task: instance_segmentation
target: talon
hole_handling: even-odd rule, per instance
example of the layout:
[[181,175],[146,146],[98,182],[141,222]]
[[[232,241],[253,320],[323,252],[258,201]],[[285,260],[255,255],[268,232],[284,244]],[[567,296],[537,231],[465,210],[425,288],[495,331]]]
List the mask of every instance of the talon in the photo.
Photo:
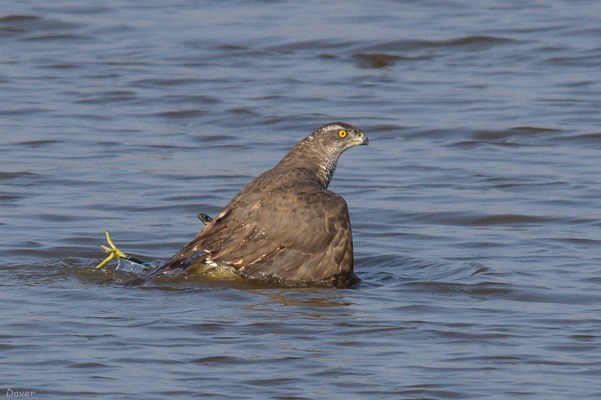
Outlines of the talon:
[[98,265],[97,264],[96,268],[99,268],[103,266],[113,259],[118,258],[130,258],[115,246],[111,240],[109,234],[108,229],[106,232],[106,236],[108,244],[111,246],[110,248],[106,246],[102,245],[100,246],[107,252],[111,254],[102,262]]

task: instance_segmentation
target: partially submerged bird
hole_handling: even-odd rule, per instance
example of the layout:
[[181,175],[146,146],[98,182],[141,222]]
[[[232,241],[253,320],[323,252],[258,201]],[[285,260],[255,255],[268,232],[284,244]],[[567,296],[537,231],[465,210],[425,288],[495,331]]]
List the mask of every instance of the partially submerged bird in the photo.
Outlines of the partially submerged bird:
[[293,147],[285,157],[273,168],[265,172],[246,185],[213,220],[205,214],[198,215],[205,226],[184,248],[142,279],[149,279],[161,274],[173,275],[205,266],[222,266],[232,268],[239,275],[246,278],[297,284],[310,283],[323,283],[341,287],[352,285],[357,279],[353,272],[353,242],[349,214],[346,202],[342,197],[328,190],[339,157],[346,150],[357,145],[368,145],[368,139],[359,129],[346,123],[336,122],[324,125]]

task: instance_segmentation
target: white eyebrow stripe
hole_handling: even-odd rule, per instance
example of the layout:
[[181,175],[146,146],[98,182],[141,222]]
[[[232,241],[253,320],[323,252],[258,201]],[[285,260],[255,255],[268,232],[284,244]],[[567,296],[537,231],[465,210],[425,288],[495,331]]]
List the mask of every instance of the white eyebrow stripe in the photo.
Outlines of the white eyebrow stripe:
[[323,128],[324,132],[326,130],[341,129],[345,129],[345,128],[339,125],[335,124],[330,124],[332,125],[327,125]]

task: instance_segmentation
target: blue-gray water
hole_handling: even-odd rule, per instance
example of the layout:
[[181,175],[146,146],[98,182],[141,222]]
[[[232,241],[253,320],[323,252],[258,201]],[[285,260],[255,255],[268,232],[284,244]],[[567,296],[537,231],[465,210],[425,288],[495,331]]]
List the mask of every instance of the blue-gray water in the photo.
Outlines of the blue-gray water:
[[[0,390],[33,390],[34,398],[105,399],[221,398],[340,399],[601,399],[601,4],[596,1],[347,1],[264,2],[124,1],[7,1],[0,6]],[[123,251],[149,260],[169,258],[200,229],[199,212],[215,215],[245,183],[277,162],[291,146],[324,123],[341,120],[358,126],[370,137],[370,145],[344,153],[330,188],[347,198],[354,230],[356,270],[363,282],[354,289],[284,289],[211,282],[197,277],[160,280],[143,287],[124,287],[114,264],[98,270],[106,228]]]

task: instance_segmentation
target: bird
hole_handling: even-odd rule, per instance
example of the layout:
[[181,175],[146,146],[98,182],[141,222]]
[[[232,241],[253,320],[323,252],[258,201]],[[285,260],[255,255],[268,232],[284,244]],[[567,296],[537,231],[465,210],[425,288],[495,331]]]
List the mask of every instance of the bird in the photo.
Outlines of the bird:
[[150,279],[162,274],[175,275],[203,266],[223,266],[231,268],[243,278],[296,285],[311,284],[322,284],[338,287],[353,286],[359,280],[354,273],[353,240],[348,207],[344,198],[328,189],[341,154],[351,147],[369,144],[369,140],[358,127],[342,122],[333,122],[321,126],[293,147],[276,166],[261,174],[240,190],[214,219],[205,214],[198,214],[204,226],[196,236],[178,252],[143,278]]

